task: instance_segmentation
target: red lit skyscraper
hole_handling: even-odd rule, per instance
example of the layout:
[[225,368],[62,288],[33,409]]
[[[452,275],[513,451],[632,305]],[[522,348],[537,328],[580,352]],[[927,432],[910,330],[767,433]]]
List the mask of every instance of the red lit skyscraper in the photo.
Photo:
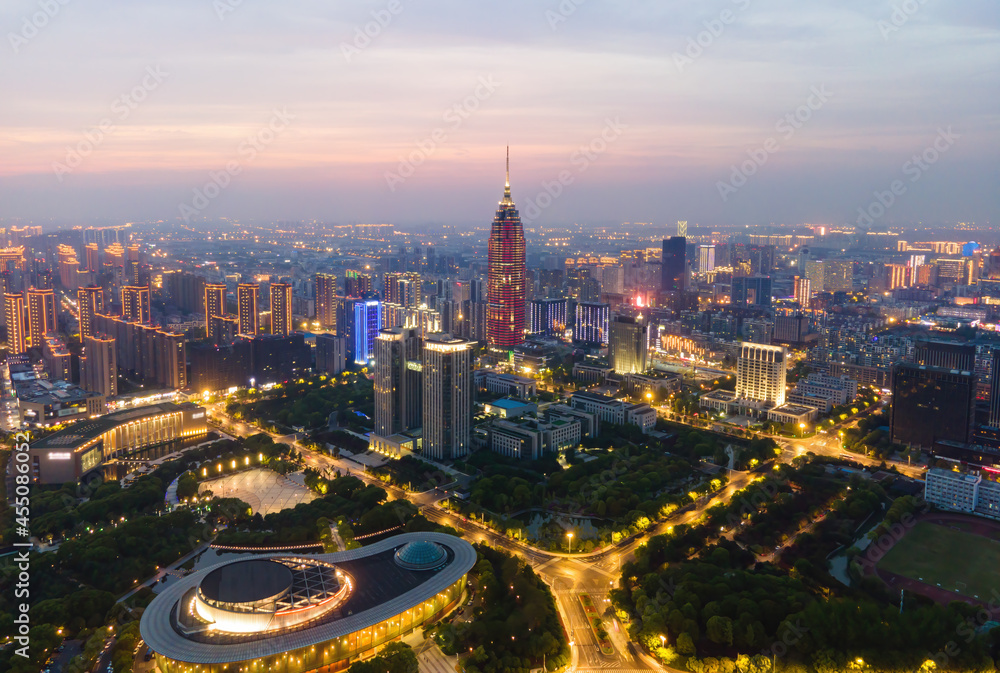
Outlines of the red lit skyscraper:
[[508,149],[507,174],[504,195],[496,213],[489,240],[488,308],[487,313],[487,337],[490,348],[499,351],[508,351],[524,341],[525,315],[525,239],[519,214],[511,197],[509,177],[509,153]]

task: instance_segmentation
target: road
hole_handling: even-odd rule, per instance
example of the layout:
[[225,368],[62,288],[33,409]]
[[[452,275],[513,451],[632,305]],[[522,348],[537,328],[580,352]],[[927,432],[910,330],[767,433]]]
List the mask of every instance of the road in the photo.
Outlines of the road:
[[[418,506],[425,517],[434,522],[456,528],[468,541],[485,543],[523,558],[552,590],[561,617],[570,639],[572,656],[571,669],[585,672],[612,671],[619,673],[673,670],[659,664],[630,646],[624,625],[612,617],[605,616],[606,628],[614,644],[615,654],[610,656],[602,654],[580,604],[579,594],[588,594],[601,611],[610,604],[609,592],[616,584],[621,565],[634,557],[636,549],[650,537],[667,532],[668,527],[695,522],[710,506],[731,500],[735,492],[746,487],[754,475],[731,471],[730,483],[719,492],[702,498],[691,507],[653,526],[642,534],[628,539],[615,546],[575,557],[541,550],[516,541],[439,506],[440,502],[448,497],[447,491],[434,489],[421,493],[411,493],[387,484],[357,468],[356,464],[297,446],[293,438],[273,436],[275,440],[295,446],[309,467],[328,474],[337,469],[383,488],[394,498],[406,498]],[[781,447],[780,462],[790,462],[794,457],[810,451],[820,455],[838,455],[842,452],[836,435],[817,437],[798,439],[774,437]],[[213,416],[227,432],[244,436],[261,432],[258,428],[228,418],[222,404],[208,405]],[[858,462],[879,463],[858,455]],[[916,475],[922,472],[917,467],[905,471]],[[902,473],[906,465],[897,465]]]

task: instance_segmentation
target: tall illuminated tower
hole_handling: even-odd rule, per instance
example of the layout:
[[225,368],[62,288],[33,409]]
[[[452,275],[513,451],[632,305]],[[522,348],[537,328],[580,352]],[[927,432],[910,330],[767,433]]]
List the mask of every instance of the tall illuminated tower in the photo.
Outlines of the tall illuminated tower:
[[292,316],[292,287],[289,283],[275,282],[270,285],[271,327],[271,334],[287,336],[294,330]]
[[488,247],[489,266],[487,300],[487,339],[491,350],[508,351],[523,342],[525,325],[526,272],[525,259],[526,250],[524,233],[519,214],[511,197],[509,174],[509,151],[508,147],[507,164],[507,176],[503,198],[500,203],[493,222]]
[[226,316],[226,296],[227,286],[224,284],[206,283],[204,293],[204,308],[206,327],[206,335],[213,340],[216,336],[215,329],[217,323],[212,318]]
[[4,297],[4,306],[7,330],[7,337],[8,353],[12,355],[21,354],[27,352],[27,338],[24,313],[24,300],[23,295],[16,293],[6,293]]
[[239,325],[239,333],[243,335],[253,336],[258,333],[258,285],[255,283],[240,283],[237,288],[238,311]]

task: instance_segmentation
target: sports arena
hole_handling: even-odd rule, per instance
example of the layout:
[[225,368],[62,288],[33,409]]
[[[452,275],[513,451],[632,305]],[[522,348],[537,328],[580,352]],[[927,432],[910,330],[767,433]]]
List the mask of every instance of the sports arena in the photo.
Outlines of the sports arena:
[[140,623],[141,636],[155,654],[158,668],[164,673],[224,673],[338,671],[347,668],[352,661],[372,655],[380,647],[441,616],[459,605],[467,575],[478,558],[472,546],[459,538],[439,533],[406,533],[355,550],[319,555],[274,554],[237,558],[194,573],[164,589],[145,610]]

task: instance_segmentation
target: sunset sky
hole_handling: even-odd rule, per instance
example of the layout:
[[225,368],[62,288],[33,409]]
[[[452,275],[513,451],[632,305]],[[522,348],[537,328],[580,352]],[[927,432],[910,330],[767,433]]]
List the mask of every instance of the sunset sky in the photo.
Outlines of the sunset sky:
[[[99,219],[172,219],[214,175],[234,169],[228,184],[200,213],[206,218],[317,219],[333,222],[392,222],[404,225],[485,224],[502,192],[505,145],[511,147],[513,197],[522,209],[562,175],[566,184],[534,220],[543,225],[686,220],[707,223],[849,223],[896,179],[907,187],[879,223],[995,221],[1000,211],[1000,4],[993,0],[814,0],[655,0],[628,2],[593,0],[382,0],[374,2],[227,0],[51,0],[47,17],[39,0],[6,0],[0,8],[4,39],[0,49],[0,217],[81,223]],[[912,155],[937,158],[913,171]],[[356,37],[368,24],[369,44]]]

